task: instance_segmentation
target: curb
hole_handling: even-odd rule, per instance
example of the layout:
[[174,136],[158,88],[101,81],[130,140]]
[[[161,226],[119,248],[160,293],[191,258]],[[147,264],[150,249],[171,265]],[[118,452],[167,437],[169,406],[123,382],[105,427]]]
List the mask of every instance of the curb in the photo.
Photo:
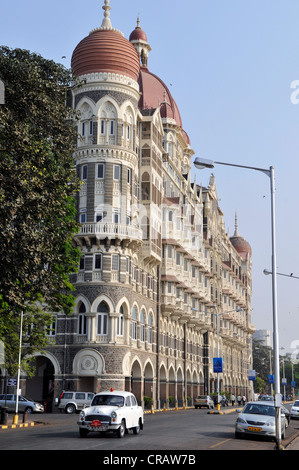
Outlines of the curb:
[[3,429],[9,429],[24,428],[31,427],[35,425],[34,421],[29,423],[12,424],[6,425],[0,425],[0,430]]

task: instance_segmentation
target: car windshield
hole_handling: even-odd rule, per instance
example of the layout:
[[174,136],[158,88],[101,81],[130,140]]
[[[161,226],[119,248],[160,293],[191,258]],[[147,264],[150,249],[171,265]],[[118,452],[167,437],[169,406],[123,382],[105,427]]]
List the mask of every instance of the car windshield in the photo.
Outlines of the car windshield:
[[124,406],[124,397],[116,395],[97,395],[93,398],[92,405],[93,406],[101,405],[118,406]]
[[250,414],[257,414],[271,416],[275,416],[275,410],[274,406],[266,405],[256,404],[248,403],[243,410],[243,413]]
[[299,407],[299,401],[297,400],[295,401],[293,406]]

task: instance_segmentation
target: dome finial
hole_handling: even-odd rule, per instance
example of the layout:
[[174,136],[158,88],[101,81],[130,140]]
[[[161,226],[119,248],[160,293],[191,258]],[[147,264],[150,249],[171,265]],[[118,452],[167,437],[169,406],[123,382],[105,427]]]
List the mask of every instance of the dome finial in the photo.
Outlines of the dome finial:
[[104,16],[104,18],[102,23],[101,28],[106,29],[112,29],[112,26],[110,18],[110,12],[111,8],[110,4],[110,0],[105,0],[105,5],[101,8],[105,11]]

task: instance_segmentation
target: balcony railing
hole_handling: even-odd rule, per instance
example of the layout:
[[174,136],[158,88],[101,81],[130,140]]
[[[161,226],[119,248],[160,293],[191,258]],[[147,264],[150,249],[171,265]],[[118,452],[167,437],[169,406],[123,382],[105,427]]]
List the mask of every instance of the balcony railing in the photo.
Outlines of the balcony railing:
[[104,223],[85,223],[81,225],[81,230],[75,235],[80,236],[89,236],[94,235],[101,238],[106,238],[106,237],[126,239],[127,238],[137,240],[142,240],[142,230],[136,227],[130,225],[126,225],[111,223]]

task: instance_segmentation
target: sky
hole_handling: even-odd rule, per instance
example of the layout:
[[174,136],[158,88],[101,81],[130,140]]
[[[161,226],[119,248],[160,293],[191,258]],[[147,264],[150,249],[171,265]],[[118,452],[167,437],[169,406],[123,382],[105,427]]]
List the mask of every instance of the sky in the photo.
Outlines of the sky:
[[[264,168],[275,167],[277,272],[288,276],[277,275],[277,311],[280,354],[293,353],[299,344],[299,278],[299,220],[298,212],[299,170],[299,4],[298,0],[192,0],[185,2],[174,0],[111,0],[110,17],[113,27],[122,31],[127,39],[136,26],[137,16],[152,48],[148,63],[149,70],[160,77],[168,87],[180,110],[184,129],[190,137],[192,148],[197,156],[221,162]],[[224,214],[225,228],[230,235],[234,234],[235,213],[237,213],[239,234],[250,243],[252,250],[252,322],[256,328],[269,330],[272,339],[273,325],[271,275],[264,276],[263,269],[272,270],[270,178],[260,171],[216,165],[212,170],[192,170],[192,178],[196,177],[197,183],[207,186],[212,171],[215,175],[219,204]],[[72,53],[77,44],[93,29],[102,25],[104,0],[52,0],[48,2],[37,0],[2,2],[0,13],[0,44],[11,47],[26,49],[70,67]]]

